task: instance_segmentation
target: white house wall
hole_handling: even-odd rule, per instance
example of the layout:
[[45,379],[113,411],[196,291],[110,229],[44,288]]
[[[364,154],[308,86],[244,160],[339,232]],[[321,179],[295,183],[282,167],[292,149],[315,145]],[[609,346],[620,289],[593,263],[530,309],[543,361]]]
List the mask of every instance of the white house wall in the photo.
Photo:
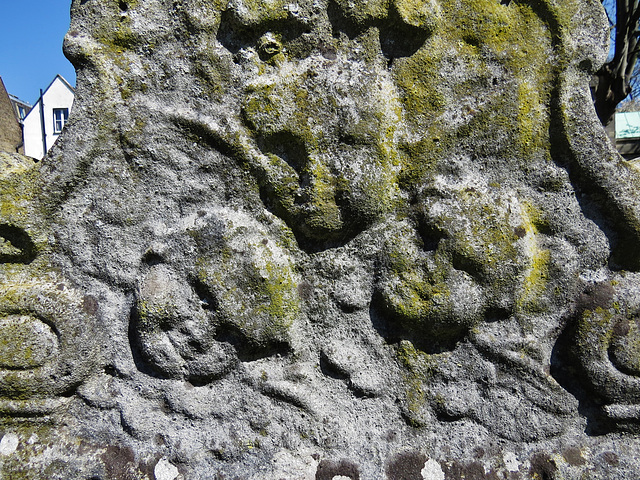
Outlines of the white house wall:
[[35,158],[40,159],[44,156],[40,115],[41,103],[37,102],[32,109],[29,115],[26,116],[23,122],[23,128],[24,150],[25,155]]
[[[54,133],[54,121],[53,110],[56,108],[68,108],[70,113],[75,93],[65,83],[60,77],[56,77],[55,79],[43,95],[44,107],[44,121],[46,136],[46,145],[48,150],[60,135]],[[41,108],[41,103],[39,100],[24,120],[24,131],[23,129],[25,155],[30,156],[34,158],[41,159],[45,153],[43,148],[41,116],[40,112]]]

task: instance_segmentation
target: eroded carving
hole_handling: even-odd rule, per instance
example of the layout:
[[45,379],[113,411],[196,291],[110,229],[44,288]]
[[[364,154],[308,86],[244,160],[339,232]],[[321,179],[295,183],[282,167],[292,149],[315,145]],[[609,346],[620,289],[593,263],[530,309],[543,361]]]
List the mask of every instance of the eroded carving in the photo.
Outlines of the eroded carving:
[[[600,439],[577,434],[587,416],[587,434],[633,429],[638,422],[637,302],[638,172],[617,157],[589,110],[588,71],[605,59],[604,37],[584,15],[596,15],[594,2],[502,2],[494,0],[386,1],[112,1],[73,2],[73,20],[64,49],[79,69],[78,110],[85,117],[65,130],[67,142],[42,165],[50,236],[42,234],[21,212],[0,219],[2,271],[26,289],[47,255],[54,260],[67,296],[55,297],[47,280],[28,291],[67,310],[41,311],[29,302],[7,310],[0,327],[43,339],[31,359],[1,347],[3,372],[52,371],[65,363],[46,362],[66,355],[64,336],[68,316],[101,323],[107,358],[104,368],[87,379],[64,376],[43,393],[25,380],[31,396],[71,395],[82,382],[76,407],[82,427],[117,440],[129,463],[180,458],[202,478],[218,467],[225,476],[246,475],[246,465],[259,465],[261,478],[382,477],[389,475],[556,475],[579,478],[577,455],[565,466],[557,453],[576,440],[587,463],[598,464]],[[593,44],[573,40],[592,28]],[[593,429],[594,417],[608,428]],[[5,397],[18,387],[7,382]]]
[[[189,212],[155,242],[181,245],[179,254],[165,255],[147,246],[129,331],[140,368],[161,378],[186,379],[200,386],[215,381],[238,368],[235,361],[259,362],[272,379],[257,384],[260,391],[314,409],[299,393],[316,373],[293,375],[281,371],[297,355],[316,356],[325,374],[345,383],[355,395],[375,396],[393,387],[386,381],[358,380],[360,367],[394,361],[404,379],[403,416],[421,425],[433,419],[471,418],[509,437],[513,429],[528,430],[532,438],[558,434],[570,400],[547,374],[553,342],[568,319],[581,273],[602,268],[609,253],[606,235],[584,216],[565,165],[575,161],[549,130],[566,121],[554,107],[563,94],[558,83],[570,66],[546,61],[566,54],[558,23],[561,13],[556,4],[440,3],[411,4],[403,1],[361,4],[336,1],[325,4],[232,3],[213,10],[196,3],[185,4],[184,19],[201,43],[186,57],[207,102],[178,100],[178,106],[167,113],[132,83],[134,107],[128,110],[141,130],[123,132],[120,141],[126,162],[145,175],[155,170],[163,177],[162,164],[190,176],[190,162],[204,175],[220,171],[223,179],[214,204],[189,198],[200,210]],[[491,380],[493,410],[474,407],[486,395],[462,385],[450,387],[463,372],[447,367],[445,359],[465,365],[472,383],[497,375],[487,365],[496,361],[498,372],[517,365],[531,376],[516,394],[502,392],[512,380]],[[143,141],[147,115],[193,141],[194,153],[159,138],[150,143]],[[517,398],[546,419],[544,428],[522,419],[524,427],[494,420]],[[129,43],[94,32],[92,39],[105,46],[115,42],[132,61],[149,62],[128,16],[122,21],[132,31]],[[325,331],[343,331],[353,316],[358,333],[351,361],[334,346],[342,341],[310,341]],[[68,36],[67,52],[82,63],[113,56],[107,49],[90,50],[84,36]],[[364,352],[376,340],[393,344],[392,357]],[[218,210],[216,201],[237,206],[236,212]],[[534,390],[543,390],[556,400],[547,403]],[[257,368],[248,375],[262,377]]]
[[199,253],[196,260],[197,270],[190,273],[189,279],[182,279],[165,264],[153,262],[140,287],[132,318],[131,330],[134,344],[140,351],[143,361],[152,372],[170,378],[184,378],[195,384],[207,383],[229,372],[238,360],[254,359],[286,352],[291,349],[289,329],[300,314],[300,300],[297,293],[297,275],[293,272],[291,260],[281,247],[256,223],[236,213],[222,211],[213,216],[200,216],[188,233]]
[[621,427],[637,430],[640,419],[638,405],[640,401],[640,371],[638,367],[638,297],[635,274],[627,274],[591,286],[580,298],[574,337],[575,344],[573,351],[585,376],[583,383],[587,385],[593,393],[592,402],[601,407],[601,414],[608,418]]
[[55,272],[44,256],[38,258],[38,251],[47,251],[45,231],[35,198],[38,178],[34,162],[19,155],[0,154],[4,169],[0,173],[0,235],[4,238],[0,258],[0,412],[10,417],[46,415],[54,411],[74,393],[75,389],[91,372],[99,361],[96,337],[95,309],[88,308],[92,299],[77,290],[62,276]]

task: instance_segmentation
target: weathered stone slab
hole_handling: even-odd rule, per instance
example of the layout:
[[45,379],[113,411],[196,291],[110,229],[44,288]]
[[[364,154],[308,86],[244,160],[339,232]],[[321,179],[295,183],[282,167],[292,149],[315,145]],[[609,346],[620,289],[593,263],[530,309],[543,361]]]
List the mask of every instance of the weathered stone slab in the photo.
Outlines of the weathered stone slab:
[[608,30],[599,2],[542,0],[334,1],[75,0],[64,50],[79,72],[73,116],[53,151],[39,165],[20,155],[0,154],[0,470],[2,478],[91,479],[514,479],[633,478],[638,470],[640,409],[640,172],[617,155],[593,113],[588,87],[589,75],[606,59]]

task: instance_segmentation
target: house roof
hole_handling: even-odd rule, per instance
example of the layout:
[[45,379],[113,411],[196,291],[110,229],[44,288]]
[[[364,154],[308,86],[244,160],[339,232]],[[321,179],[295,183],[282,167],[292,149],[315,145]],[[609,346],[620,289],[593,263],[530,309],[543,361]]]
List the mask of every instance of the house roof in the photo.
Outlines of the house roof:
[[11,101],[15,102],[21,105],[23,105],[27,107],[31,107],[32,105],[29,103],[12,94],[9,93],[8,95]]
[[57,74],[51,82],[43,92],[43,96],[48,91],[55,82],[59,78],[68,89],[73,92],[75,91],[74,89],[69,83],[66,79],[59,74]]
[[[57,74],[51,82],[43,92],[42,96],[46,95],[47,92],[53,85],[58,79],[73,93],[75,93],[75,90],[69,83],[66,79],[59,74]],[[35,111],[38,109],[36,108],[41,101],[40,96],[33,106],[32,110],[26,115],[25,120]]]

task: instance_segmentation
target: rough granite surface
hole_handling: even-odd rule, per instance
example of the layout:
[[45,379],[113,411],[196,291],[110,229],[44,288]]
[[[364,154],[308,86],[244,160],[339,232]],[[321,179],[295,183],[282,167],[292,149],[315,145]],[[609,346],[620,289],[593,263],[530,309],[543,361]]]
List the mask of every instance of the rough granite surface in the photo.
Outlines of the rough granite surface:
[[9,152],[0,154],[0,478],[109,480],[262,479],[284,480],[632,479],[640,467],[640,169],[616,155],[593,111],[587,82],[607,55],[608,28],[600,2],[591,0],[74,0],[64,48],[78,75],[74,112],[61,138],[41,163]]

